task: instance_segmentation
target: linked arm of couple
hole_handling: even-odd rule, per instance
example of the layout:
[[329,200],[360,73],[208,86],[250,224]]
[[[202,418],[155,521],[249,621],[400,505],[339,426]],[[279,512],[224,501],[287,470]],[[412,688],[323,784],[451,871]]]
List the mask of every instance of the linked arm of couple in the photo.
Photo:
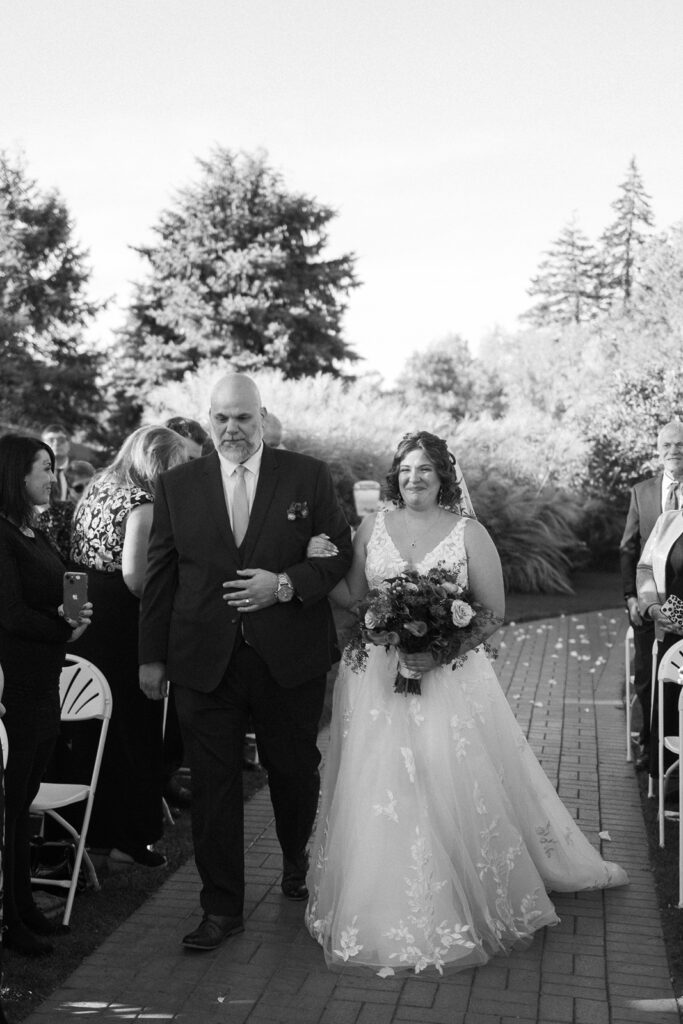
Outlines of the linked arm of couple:
[[[262,557],[266,564],[294,558],[284,571],[276,572],[261,568],[235,569],[235,579],[222,581],[223,600],[230,610],[244,616],[290,600],[303,608],[317,605],[349,569],[352,553],[349,527],[338,504],[329,472],[320,469],[313,485],[313,497],[310,503],[310,528],[334,539],[334,550],[324,557],[314,557],[309,546],[301,560],[300,547],[296,553],[294,525],[286,535],[276,532],[264,533],[259,541],[255,561]],[[162,654],[168,644],[164,642],[171,621],[183,554],[178,548],[174,528],[174,516],[178,506],[172,511],[163,477],[157,486],[149,543],[141,622],[152,623],[152,642],[141,642],[141,662],[139,670],[140,687],[147,697],[157,700],[166,697],[168,690],[167,666]]]

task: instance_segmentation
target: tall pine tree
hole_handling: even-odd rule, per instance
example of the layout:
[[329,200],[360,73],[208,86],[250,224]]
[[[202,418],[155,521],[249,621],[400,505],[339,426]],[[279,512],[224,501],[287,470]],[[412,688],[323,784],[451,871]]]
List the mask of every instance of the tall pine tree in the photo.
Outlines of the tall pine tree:
[[537,298],[537,303],[521,317],[536,327],[588,323],[600,313],[601,273],[598,251],[578,225],[575,215],[548,249],[528,289],[528,294]]
[[636,265],[645,243],[652,233],[646,230],[653,228],[654,220],[649,197],[645,190],[634,156],[630,162],[626,177],[619,187],[620,193],[611,206],[617,216],[605,230],[600,240],[603,272],[603,295],[611,304],[618,302],[627,310],[632,297],[635,280]]

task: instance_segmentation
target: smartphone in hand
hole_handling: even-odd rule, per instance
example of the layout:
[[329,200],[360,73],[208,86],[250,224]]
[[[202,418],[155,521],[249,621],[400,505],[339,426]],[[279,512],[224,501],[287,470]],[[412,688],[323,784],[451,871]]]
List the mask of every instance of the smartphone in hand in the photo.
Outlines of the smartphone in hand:
[[88,578],[86,573],[80,572],[66,571],[63,578],[63,608],[65,617],[72,620],[77,620],[81,607],[88,601]]

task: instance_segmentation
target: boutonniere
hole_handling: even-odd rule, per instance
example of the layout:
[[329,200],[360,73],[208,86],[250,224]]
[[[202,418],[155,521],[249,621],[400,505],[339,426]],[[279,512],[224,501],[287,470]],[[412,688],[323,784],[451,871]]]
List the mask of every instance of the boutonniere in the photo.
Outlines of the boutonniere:
[[293,521],[297,519],[306,519],[309,515],[308,503],[304,501],[305,502],[292,502],[287,509],[287,516],[288,520]]

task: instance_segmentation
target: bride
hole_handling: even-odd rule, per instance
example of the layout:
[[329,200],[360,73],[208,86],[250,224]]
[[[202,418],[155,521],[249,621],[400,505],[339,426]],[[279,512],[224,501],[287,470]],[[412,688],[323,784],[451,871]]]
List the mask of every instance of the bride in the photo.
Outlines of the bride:
[[[472,599],[489,610],[458,667],[437,664],[429,653],[405,655],[407,666],[422,675],[420,696],[396,693],[397,651],[371,645],[364,669],[342,661],[335,687],[329,749],[308,878],[307,927],[323,948],[328,965],[361,965],[388,975],[399,969],[462,968],[484,963],[493,955],[531,941],[534,931],[559,921],[546,891],[573,891],[626,884],[628,878],[620,866],[603,861],[573,821],[532,752],[513,715],[481,643],[502,622],[504,599],[500,561],[488,532],[465,509],[453,459],[444,440],[424,431],[402,438],[387,478],[389,496],[397,506],[367,517],[356,532],[352,569],[331,596],[346,607],[354,606],[370,588],[410,567],[422,571],[441,565],[455,574]],[[326,538],[317,538],[316,556],[330,550]]]

